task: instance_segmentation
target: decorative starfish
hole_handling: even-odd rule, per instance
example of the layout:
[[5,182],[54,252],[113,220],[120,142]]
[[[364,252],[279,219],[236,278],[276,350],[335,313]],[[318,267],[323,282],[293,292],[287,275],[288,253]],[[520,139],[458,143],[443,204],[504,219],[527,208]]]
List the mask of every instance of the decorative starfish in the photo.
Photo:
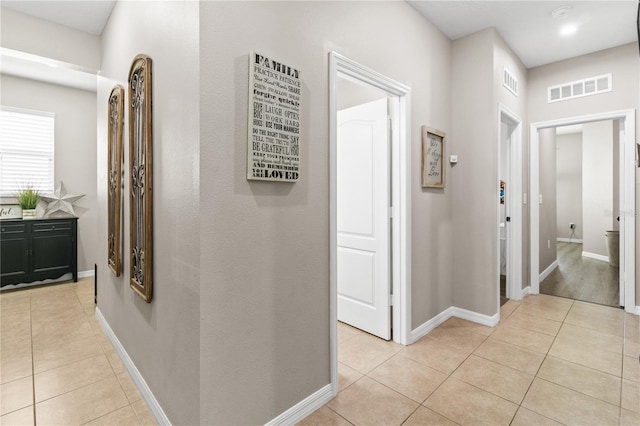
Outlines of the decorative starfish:
[[85,195],[79,195],[67,194],[66,190],[61,180],[53,194],[40,196],[44,201],[49,202],[45,212],[44,217],[49,217],[54,213],[59,211],[74,216],[75,214],[72,204]]

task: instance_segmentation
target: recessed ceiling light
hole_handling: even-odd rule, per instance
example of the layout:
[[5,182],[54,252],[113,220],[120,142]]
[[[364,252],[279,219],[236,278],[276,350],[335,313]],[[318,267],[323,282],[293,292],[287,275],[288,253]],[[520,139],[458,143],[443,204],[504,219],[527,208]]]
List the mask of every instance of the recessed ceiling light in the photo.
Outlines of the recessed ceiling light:
[[570,36],[576,33],[577,29],[577,26],[573,24],[568,24],[563,26],[560,30],[560,34],[563,36]]

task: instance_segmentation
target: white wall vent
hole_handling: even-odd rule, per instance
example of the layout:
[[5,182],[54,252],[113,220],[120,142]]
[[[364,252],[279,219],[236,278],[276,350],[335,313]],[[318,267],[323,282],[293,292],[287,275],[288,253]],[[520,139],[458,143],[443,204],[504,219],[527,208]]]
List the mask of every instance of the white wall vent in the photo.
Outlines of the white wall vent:
[[550,103],[592,95],[608,92],[612,91],[612,74],[607,74],[580,80],[548,87],[548,103]]
[[505,68],[503,70],[503,85],[512,93],[517,97],[518,95],[518,81],[513,75],[510,71]]

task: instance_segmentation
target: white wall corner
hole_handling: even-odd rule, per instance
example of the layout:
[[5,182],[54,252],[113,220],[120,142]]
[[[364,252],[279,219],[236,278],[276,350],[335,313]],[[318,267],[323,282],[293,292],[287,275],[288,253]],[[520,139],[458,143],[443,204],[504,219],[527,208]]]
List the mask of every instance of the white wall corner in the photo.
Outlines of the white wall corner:
[[453,311],[453,316],[476,323],[487,326],[492,327],[498,324],[499,320],[499,312],[498,312],[492,316],[490,316],[461,308],[456,307],[452,307]]
[[607,262],[609,262],[609,260],[608,256],[604,256],[599,254],[583,251],[582,252],[582,257],[584,257],[602,261]]
[[548,266],[539,276],[539,283],[540,283],[546,278],[558,267],[558,263],[557,259]]
[[530,286],[526,286],[521,292],[521,298],[523,298],[530,294],[531,294],[531,288]]
[[450,307],[445,310],[437,315],[411,331],[410,341],[409,344],[413,344],[438,326],[453,316],[454,308]]
[[332,385],[328,384],[323,387],[314,393],[298,403],[267,423],[266,426],[292,425],[298,423],[310,414],[323,406],[333,398]]
[[452,317],[456,317],[486,326],[493,327],[499,323],[499,312],[491,316],[486,315],[460,308],[451,306],[426,322],[414,329],[411,333],[411,339],[410,344],[414,343],[434,329]]
[[158,422],[162,426],[171,426],[171,423],[135,365],[107,322],[98,307],[96,307],[95,316],[119,357],[125,367],[129,373],[134,383]]

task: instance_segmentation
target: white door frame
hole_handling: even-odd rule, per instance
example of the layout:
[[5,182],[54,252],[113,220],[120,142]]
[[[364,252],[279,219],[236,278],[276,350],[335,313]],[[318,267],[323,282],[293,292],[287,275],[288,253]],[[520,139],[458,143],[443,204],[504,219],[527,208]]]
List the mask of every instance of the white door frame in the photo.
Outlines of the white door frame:
[[[502,138],[502,128],[501,124],[503,116],[507,118],[515,124],[514,130],[510,132],[512,136],[510,142],[509,155],[510,169],[507,184],[506,205],[510,220],[509,225],[505,224],[507,231],[507,275],[512,279],[508,281],[507,296],[511,299],[519,301],[522,297],[522,230],[523,218],[522,163],[522,121],[519,116],[503,105],[498,104],[498,158],[500,158],[500,149]],[[497,224],[496,228],[498,233],[497,280],[498,290],[497,305],[499,313],[500,301],[500,230],[499,226],[500,220],[499,195],[498,193],[497,208]],[[500,162],[498,162],[498,181],[495,188],[499,188],[499,182],[501,174]]]
[[624,301],[625,311],[636,314],[635,295],[635,240],[636,235],[635,216],[636,196],[635,192],[636,154],[635,138],[636,130],[635,109],[624,110],[532,123],[530,127],[530,204],[531,232],[530,237],[531,293],[535,294],[539,293],[539,182],[539,144],[538,131],[542,129],[607,120],[620,120],[620,129],[624,136],[620,138],[620,205],[620,231],[625,243],[621,246],[620,271],[620,277],[624,284],[620,288],[620,300]]
[[332,392],[335,396],[338,390],[337,353],[337,221],[336,183],[337,122],[336,84],[339,77],[358,81],[380,89],[389,95],[397,97],[397,120],[392,121],[391,161],[392,165],[391,175],[392,205],[390,212],[392,218],[391,259],[392,270],[391,283],[393,294],[393,314],[392,318],[393,330],[393,341],[405,345],[410,344],[411,320],[411,191],[410,88],[351,60],[335,52],[329,52],[329,78],[330,168],[330,325],[331,375]]

